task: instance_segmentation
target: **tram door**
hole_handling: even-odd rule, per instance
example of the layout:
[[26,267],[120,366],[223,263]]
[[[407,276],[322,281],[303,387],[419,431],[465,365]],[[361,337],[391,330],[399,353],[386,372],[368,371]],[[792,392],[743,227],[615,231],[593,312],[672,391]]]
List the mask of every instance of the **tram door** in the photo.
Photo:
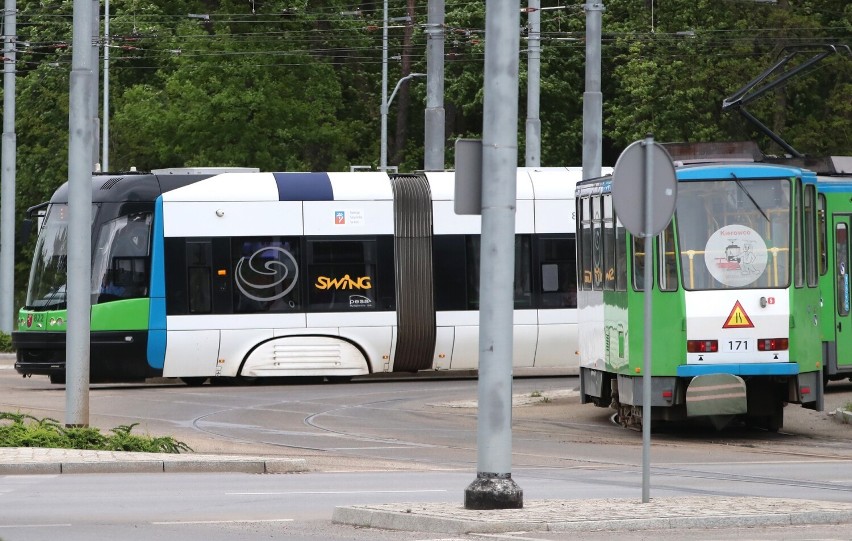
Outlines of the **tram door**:
[[835,333],[838,368],[852,367],[852,306],[852,278],[850,278],[850,242],[852,235],[852,215],[835,215],[833,219],[835,265],[833,270],[835,302],[836,311],[835,316]]

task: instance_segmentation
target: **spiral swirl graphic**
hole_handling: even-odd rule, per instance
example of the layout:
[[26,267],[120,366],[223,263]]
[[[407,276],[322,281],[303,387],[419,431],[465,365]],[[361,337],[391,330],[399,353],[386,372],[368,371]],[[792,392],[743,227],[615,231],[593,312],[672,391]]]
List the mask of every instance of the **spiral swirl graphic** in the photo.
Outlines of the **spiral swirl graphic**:
[[[247,258],[243,257],[238,261],[235,271],[235,281],[238,288],[244,296],[256,301],[270,301],[278,299],[286,295],[296,286],[298,278],[298,265],[293,255],[286,249],[274,246],[270,246],[259,249]],[[285,256],[292,262],[292,278],[289,267],[285,261],[274,260],[270,261],[259,258],[258,255],[269,250],[274,250]],[[249,292],[246,288],[251,288],[255,290],[272,290],[268,296],[258,296]],[[259,277],[273,278],[271,282],[258,283],[254,281]],[[287,286],[282,290],[276,293],[277,287],[283,287],[282,283]]]

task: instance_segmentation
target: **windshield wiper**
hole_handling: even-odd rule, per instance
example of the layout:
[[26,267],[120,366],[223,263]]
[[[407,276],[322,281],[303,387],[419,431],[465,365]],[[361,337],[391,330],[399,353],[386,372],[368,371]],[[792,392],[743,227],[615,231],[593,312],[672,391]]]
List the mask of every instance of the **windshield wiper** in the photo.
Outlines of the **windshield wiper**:
[[737,185],[747,196],[752,203],[767,221],[769,222],[770,220],[767,215],[764,211],[758,204],[754,198],[737,177],[733,174],[731,175],[734,179]]

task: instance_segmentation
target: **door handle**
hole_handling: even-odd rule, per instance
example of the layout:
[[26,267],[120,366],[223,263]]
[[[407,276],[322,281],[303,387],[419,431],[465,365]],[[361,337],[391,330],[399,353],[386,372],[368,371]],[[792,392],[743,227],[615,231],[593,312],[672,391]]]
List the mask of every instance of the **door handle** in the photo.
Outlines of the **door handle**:
[[838,322],[838,323],[837,327],[838,331],[842,331],[842,322]]

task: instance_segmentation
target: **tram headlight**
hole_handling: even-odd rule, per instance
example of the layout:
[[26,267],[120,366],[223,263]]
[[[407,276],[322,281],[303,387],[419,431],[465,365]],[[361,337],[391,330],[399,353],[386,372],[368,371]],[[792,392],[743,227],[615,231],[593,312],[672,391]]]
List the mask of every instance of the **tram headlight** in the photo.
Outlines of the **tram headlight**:
[[718,340],[687,340],[687,351],[690,353],[705,353],[718,352]]
[[764,339],[758,339],[758,351],[776,351],[787,350],[789,342],[787,338],[768,338]]

